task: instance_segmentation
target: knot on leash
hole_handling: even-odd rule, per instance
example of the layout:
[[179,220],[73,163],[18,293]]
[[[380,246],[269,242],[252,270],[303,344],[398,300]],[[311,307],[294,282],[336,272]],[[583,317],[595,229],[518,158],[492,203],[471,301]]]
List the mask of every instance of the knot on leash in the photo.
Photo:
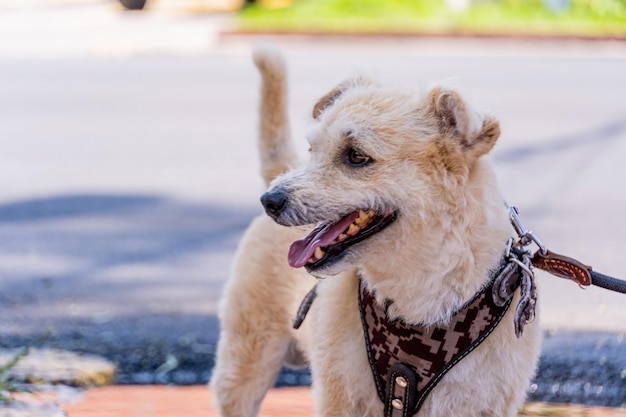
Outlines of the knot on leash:
[[519,338],[523,333],[525,325],[533,320],[535,316],[537,297],[537,291],[533,269],[531,254],[520,245],[515,245],[513,239],[510,239],[508,243],[504,258],[505,265],[495,277],[492,289],[492,295],[494,303],[500,307],[511,300],[518,286],[520,290],[520,298],[516,307],[514,319],[515,334]]

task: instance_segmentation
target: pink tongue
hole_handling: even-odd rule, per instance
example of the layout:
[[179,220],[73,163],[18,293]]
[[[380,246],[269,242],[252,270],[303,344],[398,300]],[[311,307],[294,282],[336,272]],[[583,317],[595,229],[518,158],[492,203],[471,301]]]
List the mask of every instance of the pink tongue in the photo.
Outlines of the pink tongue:
[[291,267],[298,268],[304,266],[312,256],[317,247],[324,247],[337,238],[341,233],[345,231],[354,220],[359,217],[359,212],[357,211],[343,218],[338,222],[334,224],[316,228],[303,238],[295,241],[291,244],[288,255],[288,261]]

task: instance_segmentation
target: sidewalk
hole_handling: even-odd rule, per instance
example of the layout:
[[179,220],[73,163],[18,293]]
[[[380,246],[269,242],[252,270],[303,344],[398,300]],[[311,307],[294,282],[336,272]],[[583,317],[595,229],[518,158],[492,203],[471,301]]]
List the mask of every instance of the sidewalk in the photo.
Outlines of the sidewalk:
[[[218,413],[212,405],[213,399],[209,390],[204,384],[200,386],[112,386],[92,389],[87,391],[83,399],[73,404],[63,407],[69,417],[198,417],[218,417]],[[312,415],[312,399],[308,388],[284,388],[271,390],[261,407],[260,417],[303,417]]]
[[[216,417],[220,417],[213,406],[212,394],[206,385],[179,386],[163,385],[107,385],[113,382],[114,364],[98,356],[51,349],[31,349],[29,353],[10,369],[9,376],[31,384],[32,394],[27,390],[14,395],[15,402],[0,405],[0,417]],[[259,417],[312,417],[313,403],[310,387],[292,387],[271,389],[261,407]],[[577,416],[600,417],[626,417],[626,407],[615,408],[528,402],[518,416],[543,417],[570,417]],[[15,357],[15,350],[0,350],[0,363],[8,363],[8,358]]]
[[[76,402],[63,407],[68,417],[218,417],[216,410],[211,406],[212,398],[206,386],[111,386],[89,389],[82,398]],[[312,400],[309,388],[284,388],[274,389],[269,392],[261,408],[260,417],[312,417]],[[599,417],[626,417],[626,409],[590,408],[577,405],[559,405],[539,403],[528,403],[519,416],[536,417],[572,417],[576,416]]]

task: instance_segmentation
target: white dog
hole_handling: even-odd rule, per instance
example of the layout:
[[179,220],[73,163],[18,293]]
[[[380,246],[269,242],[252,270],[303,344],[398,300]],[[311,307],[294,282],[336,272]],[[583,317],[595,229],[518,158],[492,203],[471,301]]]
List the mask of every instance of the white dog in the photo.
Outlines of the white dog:
[[[529,323],[519,339],[515,333],[516,307],[520,299],[518,274],[503,255],[512,230],[494,174],[486,157],[501,133],[496,119],[473,112],[456,92],[436,87],[425,95],[384,87],[364,78],[349,79],[321,98],[312,111],[314,119],[307,136],[310,146],[310,160],[298,168],[291,145],[287,112],[286,69],[279,53],[267,47],[255,50],[255,61],[262,75],[260,146],[263,176],[270,187],[262,198],[267,214],[254,220],[241,243],[220,310],[222,329],[212,386],[222,416],[255,417],[262,399],[283,365],[301,366],[311,364],[315,416],[515,416],[523,401],[539,355],[540,331],[537,322]],[[317,297],[300,329],[291,328],[302,300],[317,283]],[[508,281],[493,289],[493,280],[505,274]],[[492,290],[504,297],[494,305]]]

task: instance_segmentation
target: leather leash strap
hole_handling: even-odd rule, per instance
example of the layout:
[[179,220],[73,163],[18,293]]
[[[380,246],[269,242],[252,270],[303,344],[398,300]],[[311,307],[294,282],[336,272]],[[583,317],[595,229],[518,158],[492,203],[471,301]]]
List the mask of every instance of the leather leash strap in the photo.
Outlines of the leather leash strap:
[[559,277],[569,279],[577,283],[582,287],[585,286],[594,285],[602,288],[621,293],[626,294],[626,281],[625,281],[593,271],[592,267],[584,264],[577,260],[551,251],[546,249],[544,254],[540,249],[533,255],[532,262],[533,266]]

